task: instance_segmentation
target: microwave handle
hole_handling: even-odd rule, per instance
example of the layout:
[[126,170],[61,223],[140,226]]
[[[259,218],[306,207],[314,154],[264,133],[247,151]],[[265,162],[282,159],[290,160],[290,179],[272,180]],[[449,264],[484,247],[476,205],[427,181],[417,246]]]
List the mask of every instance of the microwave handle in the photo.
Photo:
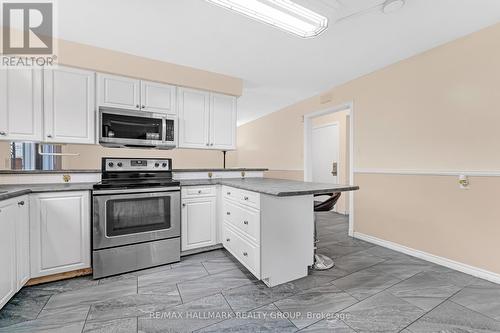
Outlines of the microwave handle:
[[166,127],[167,118],[163,118],[162,121],[162,142],[166,142],[166,131],[167,125]]

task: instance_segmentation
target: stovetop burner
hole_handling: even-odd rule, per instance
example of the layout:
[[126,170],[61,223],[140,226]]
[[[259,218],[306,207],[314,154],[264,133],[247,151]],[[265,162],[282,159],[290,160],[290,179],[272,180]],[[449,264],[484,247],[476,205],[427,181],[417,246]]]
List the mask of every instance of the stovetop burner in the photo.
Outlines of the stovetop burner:
[[172,179],[172,164],[171,159],[152,159],[106,158],[102,158],[102,169],[101,182],[94,185],[93,189],[120,189],[164,187],[179,186],[180,182]]

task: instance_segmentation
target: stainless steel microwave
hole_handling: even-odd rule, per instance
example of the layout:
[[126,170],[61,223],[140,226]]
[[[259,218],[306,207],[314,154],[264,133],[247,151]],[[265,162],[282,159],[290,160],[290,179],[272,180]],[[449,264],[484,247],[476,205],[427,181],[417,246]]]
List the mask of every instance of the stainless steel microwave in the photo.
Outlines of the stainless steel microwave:
[[113,108],[107,108],[101,107],[99,110],[99,142],[102,146],[118,148],[143,148],[172,149],[176,147],[177,141],[177,117],[173,115],[166,115],[141,111],[137,111]]

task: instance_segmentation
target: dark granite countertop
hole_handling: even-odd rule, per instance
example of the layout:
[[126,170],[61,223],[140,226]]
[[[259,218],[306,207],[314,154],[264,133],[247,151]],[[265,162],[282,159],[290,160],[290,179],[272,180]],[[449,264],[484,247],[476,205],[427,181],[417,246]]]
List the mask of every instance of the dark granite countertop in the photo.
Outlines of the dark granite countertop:
[[211,185],[217,185],[217,184],[229,186],[259,193],[277,196],[291,196],[317,194],[337,192],[355,191],[360,188],[356,186],[337,184],[319,183],[267,178],[231,178],[223,179],[209,179],[187,180],[180,180],[182,186]]
[[58,174],[79,173],[101,173],[101,169],[84,169],[80,170],[76,169],[68,169],[66,170],[0,170],[0,175],[3,174]]
[[192,168],[188,169],[173,169],[172,171],[177,173],[182,172],[220,172],[243,171],[247,172],[256,171],[267,171],[270,169],[264,168]]
[[68,191],[92,190],[94,183],[59,183],[57,184],[18,184],[0,185],[0,200],[4,200],[23,195],[31,193],[49,192]]

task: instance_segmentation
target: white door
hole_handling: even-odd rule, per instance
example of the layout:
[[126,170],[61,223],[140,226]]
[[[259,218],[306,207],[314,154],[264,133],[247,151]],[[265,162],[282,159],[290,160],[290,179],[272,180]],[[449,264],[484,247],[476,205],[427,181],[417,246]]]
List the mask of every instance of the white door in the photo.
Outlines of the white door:
[[182,199],[181,224],[182,231],[181,234],[181,249],[184,251],[217,244],[216,243],[216,197],[204,197],[206,198],[186,199]]
[[2,69],[0,72],[0,140],[15,140],[38,141],[42,141],[42,71],[39,69]]
[[11,200],[9,200],[0,202],[0,310],[16,292],[16,257],[15,234],[15,225],[17,221],[17,208],[15,203]]
[[30,205],[31,216],[30,225],[30,244],[31,276],[37,277],[81,269],[90,268],[90,200],[88,191],[73,191],[69,192],[60,192],[35,194],[31,196]]
[[337,163],[337,170],[339,170],[339,127],[337,123],[325,125],[312,128],[312,144],[311,142],[312,150],[312,182],[331,183],[338,183],[338,177],[331,174],[335,163]]
[[134,79],[113,75],[98,73],[97,76],[97,84],[98,106],[103,106],[121,108],[140,110],[140,80]]
[[30,277],[30,260],[29,245],[30,241],[29,236],[30,229],[29,222],[29,196],[23,196],[16,198],[17,211],[16,234],[16,251],[17,273],[17,291],[26,284]]
[[59,66],[55,69],[44,69],[44,141],[49,142],[68,143],[95,144],[95,72]]
[[220,94],[212,93],[210,97],[210,148],[224,150],[232,150],[236,149],[236,97]]
[[178,148],[208,148],[209,144],[209,93],[207,92],[192,89],[182,88],[178,88],[178,114],[179,141]]
[[146,111],[169,114],[177,114],[175,106],[175,87],[169,85],[153,82],[145,81],[141,81],[141,109]]

